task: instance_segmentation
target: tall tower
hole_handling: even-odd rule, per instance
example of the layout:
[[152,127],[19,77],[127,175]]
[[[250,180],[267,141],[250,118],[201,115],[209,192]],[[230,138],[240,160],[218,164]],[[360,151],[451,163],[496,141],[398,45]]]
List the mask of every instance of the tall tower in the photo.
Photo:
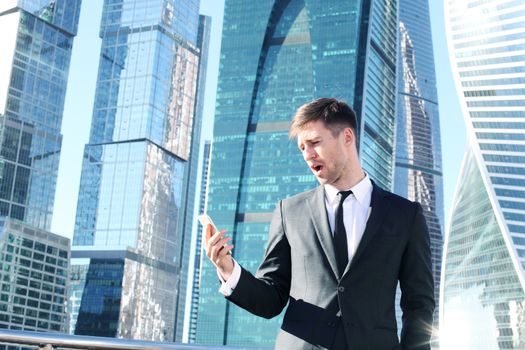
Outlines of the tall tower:
[[73,39],[76,34],[81,1],[77,0],[70,1],[60,0],[56,1],[19,0],[0,3],[0,25],[2,34],[0,40],[0,114],[0,217],[8,217],[20,220],[39,229],[49,230],[51,223],[62,138],[60,133]]
[[[197,46],[200,52],[199,70],[197,84],[197,91],[195,111],[191,141],[191,154],[185,175],[185,196],[183,200],[185,208],[185,217],[183,233],[179,254],[180,283],[178,287],[179,292],[176,311],[176,327],[175,342],[182,342],[184,337],[184,330],[186,321],[190,319],[191,306],[187,304],[188,300],[191,304],[191,295],[193,276],[195,267],[193,263],[196,256],[200,254],[200,250],[195,250],[197,241],[201,236],[192,234],[198,230],[195,214],[196,210],[195,205],[202,199],[197,192],[197,182],[199,173],[199,169],[202,164],[200,160],[201,138],[201,129],[204,116],[203,111],[204,105],[208,50],[210,38],[211,25],[212,17],[200,15],[199,22],[199,30],[197,40]],[[206,158],[206,149],[203,154]]]
[[185,178],[186,169],[190,153],[200,53],[197,46],[199,0],[190,0],[180,4],[172,0],[105,0],[103,9],[100,33],[102,40],[99,69],[89,144],[85,147],[73,243],[73,293],[80,302],[73,315],[76,334],[84,334],[160,341],[173,340],[176,328],[175,315],[180,282],[181,256],[183,235]]
[[[359,117],[361,160],[365,169],[376,182],[387,189],[392,189],[396,78],[397,1],[285,0],[263,0],[259,1],[225,0],[221,57],[215,118],[212,158],[207,209],[217,225],[233,236],[234,257],[246,268],[254,273],[263,255],[271,216],[277,200],[316,186],[317,182],[306,167],[294,142],[287,139],[290,119],[300,105],[315,98],[328,96],[342,99],[354,106]],[[197,325],[197,343],[272,347],[281,317],[268,321],[257,318],[229,303],[219,294],[216,270],[207,262],[203,264]]]
[[[443,207],[443,187],[439,115],[429,10],[429,0],[401,0],[399,6],[399,41],[398,74],[398,98],[396,128],[396,154],[394,192],[411,200],[419,202],[422,206],[429,230],[431,245],[433,273],[435,282],[435,302],[439,303],[439,290],[443,240],[442,236],[444,222]],[[435,312],[436,327],[439,313]],[[398,314],[399,322],[401,314],[399,309]]]
[[468,149],[464,159],[453,202],[451,220],[445,245],[441,291],[441,346],[445,349],[521,349],[525,348],[525,217],[525,24],[525,7],[522,1],[497,0],[479,1],[450,0],[446,2],[445,12],[449,49],[456,84],[468,132]]
[[77,30],[81,0],[13,0],[0,2],[0,218],[0,327],[26,330],[60,332],[65,331],[67,314],[65,301],[70,252],[70,239],[48,232],[51,223],[62,139],[61,128],[72,47]]
[[[197,326],[198,308],[200,296],[201,282],[201,268],[203,259],[202,252],[202,234],[203,228],[199,225],[197,229],[197,234],[195,238],[192,275],[191,284],[189,294],[190,294],[189,301],[190,301],[189,310],[186,314],[185,331],[183,342],[195,343]],[[200,189],[199,206],[199,214],[202,214],[206,212],[206,195],[208,187],[208,178],[212,144],[210,140],[206,140],[204,146],[203,164]]]

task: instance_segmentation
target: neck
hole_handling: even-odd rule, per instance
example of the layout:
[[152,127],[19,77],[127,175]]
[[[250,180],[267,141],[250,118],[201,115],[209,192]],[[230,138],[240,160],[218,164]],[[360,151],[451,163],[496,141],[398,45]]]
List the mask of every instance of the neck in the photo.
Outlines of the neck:
[[351,175],[349,179],[343,183],[337,185],[333,185],[340,191],[347,190],[353,187],[365,178],[366,174],[365,173],[361,167],[359,167],[359,168],[352,171],[351,170]]

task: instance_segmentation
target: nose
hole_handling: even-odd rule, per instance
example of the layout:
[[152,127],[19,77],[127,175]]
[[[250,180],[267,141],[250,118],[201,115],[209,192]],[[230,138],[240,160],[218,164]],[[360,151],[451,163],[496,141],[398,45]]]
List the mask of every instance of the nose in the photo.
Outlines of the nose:
[[308,161],[316,158],[317,157],[317,153],[315,152],[314,148],[309,146],[305,146],[302,153],[303,153],[303,157],[305,161]]

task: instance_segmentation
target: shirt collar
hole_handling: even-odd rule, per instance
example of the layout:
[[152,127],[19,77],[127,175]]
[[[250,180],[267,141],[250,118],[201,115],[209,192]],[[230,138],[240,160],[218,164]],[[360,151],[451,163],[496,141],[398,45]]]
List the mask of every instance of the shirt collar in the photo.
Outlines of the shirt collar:
[[[368,174],[365,173],[365,177],[359,182],[355,185],[347,190],[352,190],[352,194],[361,205],[367,205],[366,202],[367,198],[369,198],[372,191],[372,184]],[[341,192],[335,186],[328,184],[324,185],[325,193],[325,197],[329,204],[332,205],[336,199],[338,192]]]

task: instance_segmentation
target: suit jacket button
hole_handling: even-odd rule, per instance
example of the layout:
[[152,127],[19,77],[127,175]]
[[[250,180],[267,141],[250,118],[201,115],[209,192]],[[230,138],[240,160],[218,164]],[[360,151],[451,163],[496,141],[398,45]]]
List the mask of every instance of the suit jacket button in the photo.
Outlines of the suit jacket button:
[[338,289],[339,292],[344,292],[345,288],[343,286],[339,286]]
[[329,322],[328,325],[329,327],[334,328],[335,326],[335,322]]

